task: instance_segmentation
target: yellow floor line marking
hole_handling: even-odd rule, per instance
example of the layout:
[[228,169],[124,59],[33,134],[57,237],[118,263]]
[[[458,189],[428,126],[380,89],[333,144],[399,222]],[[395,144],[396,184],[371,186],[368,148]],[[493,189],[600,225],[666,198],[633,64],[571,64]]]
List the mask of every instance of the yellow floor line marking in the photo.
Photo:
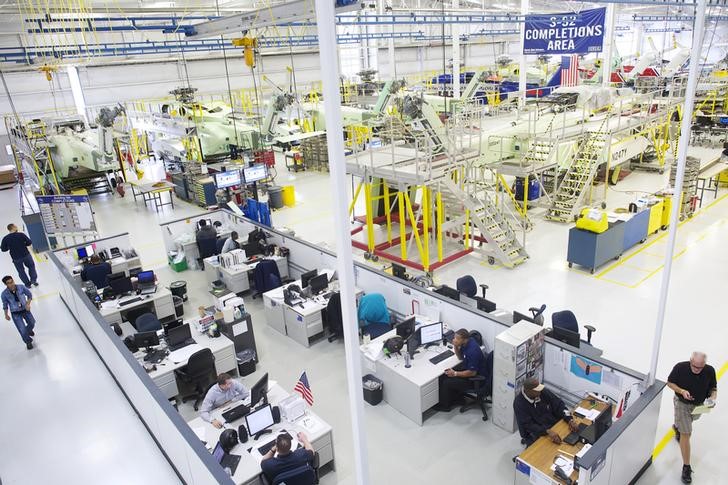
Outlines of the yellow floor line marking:
[[57,291],[53,292],[40,295],[35,295],[33,296],[33,300],[37,300],[58,295],[60,293]]
[[[665,434],[655,447],[652,454],[652,460],[654,461],[661,452],[663,451],[666,446],[675,436],[674,430],[671,425],[669,430]],[[728,370],[728,362],[726,362],[718,371],[716,375],[718,382]]]
[[643,272],[647,272],[648,273],[652,271],[653,270],[638,267],[633,265],[625,264],[622,266],[628,268]]

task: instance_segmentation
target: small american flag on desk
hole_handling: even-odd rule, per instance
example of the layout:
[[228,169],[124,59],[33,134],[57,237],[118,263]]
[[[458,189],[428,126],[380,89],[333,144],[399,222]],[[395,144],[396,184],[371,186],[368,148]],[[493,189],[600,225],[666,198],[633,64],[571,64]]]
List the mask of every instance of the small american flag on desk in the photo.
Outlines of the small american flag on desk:
[[306,402],[311,407],[314,401],[310,386],[305,372],[303,372],[295,386],[294,391],[298,392]]

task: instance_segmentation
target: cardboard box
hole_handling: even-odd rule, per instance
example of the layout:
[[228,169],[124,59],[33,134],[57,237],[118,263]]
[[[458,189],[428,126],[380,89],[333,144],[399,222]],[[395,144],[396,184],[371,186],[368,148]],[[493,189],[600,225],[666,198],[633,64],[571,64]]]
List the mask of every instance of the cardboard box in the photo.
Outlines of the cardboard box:
[[16,182],[15,171],[15,166],[10,164],[6,165],[0,165],[0,184],[7,184]]

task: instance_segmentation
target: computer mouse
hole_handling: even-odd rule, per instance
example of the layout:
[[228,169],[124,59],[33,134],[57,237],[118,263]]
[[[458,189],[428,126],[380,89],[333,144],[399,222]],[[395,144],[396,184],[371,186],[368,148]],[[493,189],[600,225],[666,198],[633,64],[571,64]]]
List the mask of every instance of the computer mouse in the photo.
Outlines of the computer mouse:
[[453,349],[453,345],[452,344],[448,344],[447,347],[449,349]]

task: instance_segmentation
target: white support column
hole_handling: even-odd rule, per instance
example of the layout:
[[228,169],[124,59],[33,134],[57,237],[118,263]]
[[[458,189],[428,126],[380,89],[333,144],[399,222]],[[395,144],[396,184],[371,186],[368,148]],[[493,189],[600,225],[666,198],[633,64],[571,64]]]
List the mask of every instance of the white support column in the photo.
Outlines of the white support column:
[[643,52],[644,27],[644,23],[641,22],[636,26],[635,43],[634,49],[635,55],[640,56]]
[[[527,73],[526,55],[523,52],[525,37],[525,23],[520,23],[521,39],[521,43],[519,67],[519,91],[521,92],[522,102],[525,106],[526,97]],[[529,0],[521,0],[521,15],[527,15],[529,10]]]
[[355,280],[348,215],[349,200],[344,155],[343,128],[339,84],[339,68],[335,24],[334,3],[330,0],[316,0],[315,5],[319,43],[319,52],[326,124],[331,189],[334,195],[333,203],[334,215],[333,220],[336,237],[337,271],[340,284],[341,306],[343,323],[347,378],[348,401],[351,420],[354,454],[354,471],[357,485],[366,485],[370,483],[369,476],[362,387],[362,373],[359,346],[358,326],[354,287]]
[[615,37],[616,11],[614,3],[609,3],[606,8],[606,16],[605,29],[606,38],[604,42],[604,56],[602,68],[602,85],[607,88],[610,84],[613,52]]
[[[451,24],[452,44],[453,53],[452,58],[453,65],[452,70],[452,74],[453,78],[452,82],[453,92],[453,98],[457,100],[460,96],[460,32],[459,25],[454,23]],[[452,8],[455,10],[459,9],[459,0],[452,0]]]
[[664,263],[656,323],[655,328],[648,385],[652,385],[655,381],[669,289],[671,270],[678,228],[680,207],[679,201],[683,183],[692,121],[692,117],[695,101],[695,94],[699,73],[705,23],[706,0],[698,0],[693,30],[693,36],[685,101],[682,114],[681,129],[678,149],[677,172],[675,180],[674,200],[672,205],[667,245]]
[[67,73],[72,94],[77,113],[88,123],[85,100],[83,93],[77,68],[75,66],[69,65],[67,68]]
[[[397,78],[396,62],[395,57],[395,51],[394,36],[395,28],[393,22],[390,25],[390,33],[391,35],[388,41],[388,53],[389,57],[390,71],[391,79],[393,80]],[[393,15],[393,11],[390,9],[390,15]]]

